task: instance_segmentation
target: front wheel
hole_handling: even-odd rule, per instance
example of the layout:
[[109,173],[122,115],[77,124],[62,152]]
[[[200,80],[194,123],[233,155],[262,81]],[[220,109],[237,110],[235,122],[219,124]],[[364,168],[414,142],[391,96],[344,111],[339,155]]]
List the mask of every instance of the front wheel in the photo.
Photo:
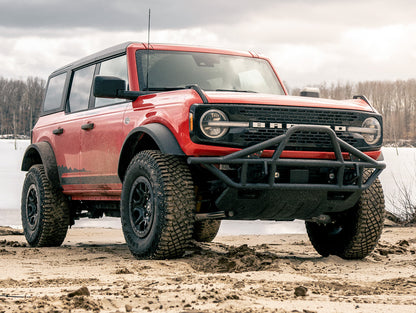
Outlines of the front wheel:
[[24,182],[22,194],[21,211],[22,225],[26,239],[30,246],[36,247],[49,246],[60,246],[64,240],[66,236],[69,224],[69,208],[67,200],[60,190],[57,189],[56,186],[52,186],[46,175],[43,165],[34,165],[29,169]]
[[193,186],[190,172],[184,160],[175,156],[165,155],[158,151],[144,151],[137,154],[130,163],[123,183],[121,199],[121,219],[124,236],[131,253],[137,258],[161,259],[178,257],[182,256],[192,237],[195,205]]
[[361,259],[367,256],[375,247],[380,237],[383,227],[385,212],[383,189],[378,178],[369,188],[362,192],[360,199],[354,207],[345,212],[337,214],[334,218],[334,222],[326,225],[322,225],[311,222],[306,222],[306,226],[307,232],[312,244],[318,253],[323,256],[336,255],[345,259]]

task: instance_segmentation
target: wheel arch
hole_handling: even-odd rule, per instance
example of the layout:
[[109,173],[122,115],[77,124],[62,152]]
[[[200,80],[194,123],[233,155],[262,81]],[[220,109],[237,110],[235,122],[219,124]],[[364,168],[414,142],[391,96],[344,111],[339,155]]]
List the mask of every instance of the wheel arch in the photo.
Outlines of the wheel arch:
[[123,144],[120,155],[118,167],[118,174],[121,181],[123,181],[129,163],[136,153],[145,150],[160,150],[162,153],[172,155],[185,155],[174,135],[166,126],[156,123],[152,123],[135,128],[129,133]]
[[60,186],[60,183],[58,169],[54,152],[51,146],[48,142],[39,142],[30,145],[26,150],[23,157],[21,169],[23,171],[28,171],[33,165],[38,164],[43,164],[45,171],[47,177],[53,186],[58,187]]

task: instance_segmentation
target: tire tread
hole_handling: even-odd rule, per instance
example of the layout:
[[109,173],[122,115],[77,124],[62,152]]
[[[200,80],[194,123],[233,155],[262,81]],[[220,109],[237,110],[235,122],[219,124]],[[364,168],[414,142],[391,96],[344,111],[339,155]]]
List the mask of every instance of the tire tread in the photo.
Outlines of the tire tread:
[[[346,259],[362,259],[372,252],[376,245],[381,235],[384,223],[385,213],[385,207],[383,191],[380,181],[377,178],[372,185],[367,189],[363,191],[359,200],[355,206],[345,213],[341,213],[342,217],[338,216],[342,221],[344,230],[339,235],[329,235],[329,226],[325,225],[321,225],[311,222],[306,222],[306,229],[311,242],[317,252],[325,257],[331,254]],[[364,179],[368,178],[370,172],[364,172]]]
[[29,239],[30,236],[26,233],[24,216],[23,211],[25,208],[26,195],[22,194],[22,222],[27,240],[30,245],[35,247],[60,246],[65,239],[68,229],[70,216],[68,202],[62,192],[52,185],[46,175],[44,166],[40,164],[36,164],[31,167],[26,177],[23,190],[30,186],[30,179],[34,178],[38,182],[40,189],[36,191],[40,193],[40,205],[41,215],[38,227],[37,234],[33,239]]
[[[127,174],[132,169],[138,166],[151,166],[152,170],[156,171],[162,185],[161,187],[162,193],[157,195],[160,198],[165,210],[164,222],[161,230],[155,243],[156,245],[153,250],[143,254],[136,253],[134,248],[129,245],[132,254],[137,258],[163,259],[181,257],[188,246],[192,237],[193,229],[195,200],[194,199],[193,183],[189,169],[184,160],[176,156],[163,154],[159,151],[153,150],[148,150],[138,153],[132,160],[127,170]],[[125,235],[128,244],[130,239]],[[122,204],[122,210],[124,205],[126,204]]]

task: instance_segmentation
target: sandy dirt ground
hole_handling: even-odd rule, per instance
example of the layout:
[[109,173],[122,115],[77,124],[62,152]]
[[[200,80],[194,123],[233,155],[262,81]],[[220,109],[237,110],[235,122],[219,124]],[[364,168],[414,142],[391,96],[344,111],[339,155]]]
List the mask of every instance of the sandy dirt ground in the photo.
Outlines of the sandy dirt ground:
[[211,312],[378,312],[416,313],[416,227],[386,227],[378,246],[370,256],[361,261],[348,261],[332,256],[323,259],[315,252],[306,235],[235,236],[217,237],[212,244],[194,244],[183,258],[174,260],[135,260],[125,244],[121,229],[70,229],[63,246],[56,248],[26,248],[24,236],[12,232],[6,228],[0,228],[0,312]]

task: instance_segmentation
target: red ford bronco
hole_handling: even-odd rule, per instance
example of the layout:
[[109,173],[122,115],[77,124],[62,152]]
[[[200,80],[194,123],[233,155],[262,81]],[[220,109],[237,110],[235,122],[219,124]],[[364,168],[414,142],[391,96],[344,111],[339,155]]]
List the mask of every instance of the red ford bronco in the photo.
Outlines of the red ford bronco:
[[380,150],[382,143],[382,118],[363,95],[350,100],[339,101],[308,97],[289,96],[271,63],[265,58],[253,53],[185,46],[133,43],[129,42],[108,49],[75,62],[53,72],[49,77],[41,115],[32,133],[32,142],[23,156],[22,171],[28,171],[23,187],[21,211],[24,233],[30,246],[59,246],[65,238],[68,227],[81,217],[99,218],[103,215],[121,217],[122,229],[129,248],[136,258],[168,258],[181,256],[191,240],[210,241],[216,236],[221,220],[305,220],[308,234],[313,245],[323,257],[332,254],[348,259],[363,258],[373,250],[381,234],[384,215],[384,197],[378,176],[385,167]]

